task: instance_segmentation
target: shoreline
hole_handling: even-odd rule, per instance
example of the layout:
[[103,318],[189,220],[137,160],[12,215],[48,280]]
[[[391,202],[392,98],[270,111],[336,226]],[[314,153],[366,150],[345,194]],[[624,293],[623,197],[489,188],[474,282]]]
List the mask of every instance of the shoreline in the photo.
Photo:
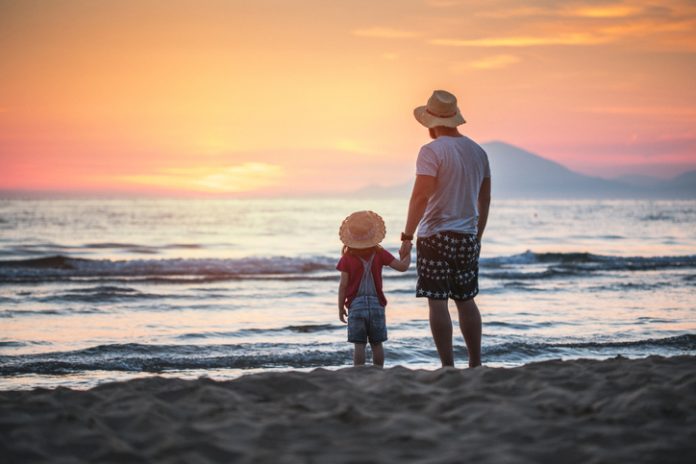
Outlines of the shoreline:
[[413,370],[400,366],[384,369],[366,367],[329,370],[320,368],[309,372],[258,373],[223,382],[200,377],[196,380],[156,377],[104,384],[88,390],[47,389],[0,391],[0,453],[8,463],[66,460],[81,462],[389,462],[602,462],[690,462],[696,454],[696,356],[658,357],[638,359],[616,358],[605,360],[546,361],[512,368]]
[[[350,367],[351,352],[346,342],[333,342],[334,350],[328,349],[303,351],[297,350],[297,344],[286,343],[294,351],[284,351],[282,342],[270,350],[254,350],[252,345],[239,344],[223,345],[216,344],[206,345],[111,344],[82,347],[76,350],[0,355],[0,391],[24,390],[64,387],[79,390],[87,390],[104,384],[156,376],[194,380],[204,377],[219,381],[230,381],[243,376],[272,372],[308,372],[318,368],[338,370]],[[517,368],[530,364],[559,359],[569,361],[583,359],[606,360],[616,356],[638,359],[653,355],[667,357],[696,355],[696,334],[680,332],[668,337],[618,341],[554,343],[534,340],[508,343],[501,341],[483,347],[484,366],[492,368]],[[416,341],[427,347],[426,351],[411,339],[411,346],[401,344],[387,350],[386,369],[402,365],[414,370],[435,370],[441,367],[430,337],[424,337]],[[466,347],[457,343],[454,347],[457,367],[463,367],[466,359]],[[330,325],[320,325],[321,330],[334,330]],[[507,354],[522,353],[514,358]]]

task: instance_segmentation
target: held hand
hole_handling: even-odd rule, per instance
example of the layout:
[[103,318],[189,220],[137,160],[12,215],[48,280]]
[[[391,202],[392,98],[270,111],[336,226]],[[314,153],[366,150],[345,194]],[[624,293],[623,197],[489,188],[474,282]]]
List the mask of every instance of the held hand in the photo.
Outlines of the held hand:
[[339,309],[339,318],[343,323],[347,323],[346,319],[345,319],[347,316],[347,312],[345,308],[346,307],[342,307],[340,308]]
[[402,260],[405,256],[410,255],[413,245],[411,241],[402,241],[402,244],[399,252],[400,258]]

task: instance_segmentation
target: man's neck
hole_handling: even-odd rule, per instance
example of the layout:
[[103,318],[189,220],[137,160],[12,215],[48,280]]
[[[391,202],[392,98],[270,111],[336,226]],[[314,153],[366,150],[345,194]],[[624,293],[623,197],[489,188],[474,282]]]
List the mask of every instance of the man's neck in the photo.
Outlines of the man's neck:
[[431,129],[431,135],[433,139],[443,136],[458,137],[462,137],[462,135],[457,128],[452,128],[440,126]]

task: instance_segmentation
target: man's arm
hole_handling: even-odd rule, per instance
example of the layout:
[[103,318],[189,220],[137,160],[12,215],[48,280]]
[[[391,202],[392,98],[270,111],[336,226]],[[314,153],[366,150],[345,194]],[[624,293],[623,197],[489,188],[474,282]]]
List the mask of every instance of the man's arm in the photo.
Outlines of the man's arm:
[[408,235],[413,235],[425,211],[429,197],[434,193],[436,182],[436,178],[432,176],[422,175],[417,175],[412,192],[409,204],[409,209],[404,233]]
[[345,317],[347,316],[347,312],[345,306],[345,302],[346,292],[349,280],[349,276],[347,272],[341,272],[341,277],[339,285],[338,296],[338,306],[339,318],[341,322],[346,323]]
[[[434,193],[436,182],[436,178],[432,176],[422,175],[417,175],[412,192],[409,204],[408,214],[404,233],[407,235],[414,235],[417,227],[424,214],[429,198]],[[404,241],[400,253],[402,256],[405,244],[411,245],[409,241]]]
[[478,210],[479,214],[478,221],[478,230],[477,237],[479,241],[481,241],[487,222],[489,212],[491,196],[491,177],[485,177],[481,185],[478,198]]

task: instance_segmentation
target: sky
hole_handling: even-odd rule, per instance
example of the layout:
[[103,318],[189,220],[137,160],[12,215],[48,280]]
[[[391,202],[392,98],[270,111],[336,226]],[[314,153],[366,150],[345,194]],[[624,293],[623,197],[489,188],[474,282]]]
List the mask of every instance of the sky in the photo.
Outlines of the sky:
[[696,167],[696,2],[684,0],[586,1],[325,0],[185,1],[68,1],[0,0],[0,189],[247,196],[350,191],[366,185],[394,185],[413,179],[418,148],[429,141],[427,131],[412,118],[413,108],[424,104],[435,88],[455,93],[467,122],[460,130],[478,142],[498,140],[516,145],[583,173],[603,177],[640,174],[668,178]]

